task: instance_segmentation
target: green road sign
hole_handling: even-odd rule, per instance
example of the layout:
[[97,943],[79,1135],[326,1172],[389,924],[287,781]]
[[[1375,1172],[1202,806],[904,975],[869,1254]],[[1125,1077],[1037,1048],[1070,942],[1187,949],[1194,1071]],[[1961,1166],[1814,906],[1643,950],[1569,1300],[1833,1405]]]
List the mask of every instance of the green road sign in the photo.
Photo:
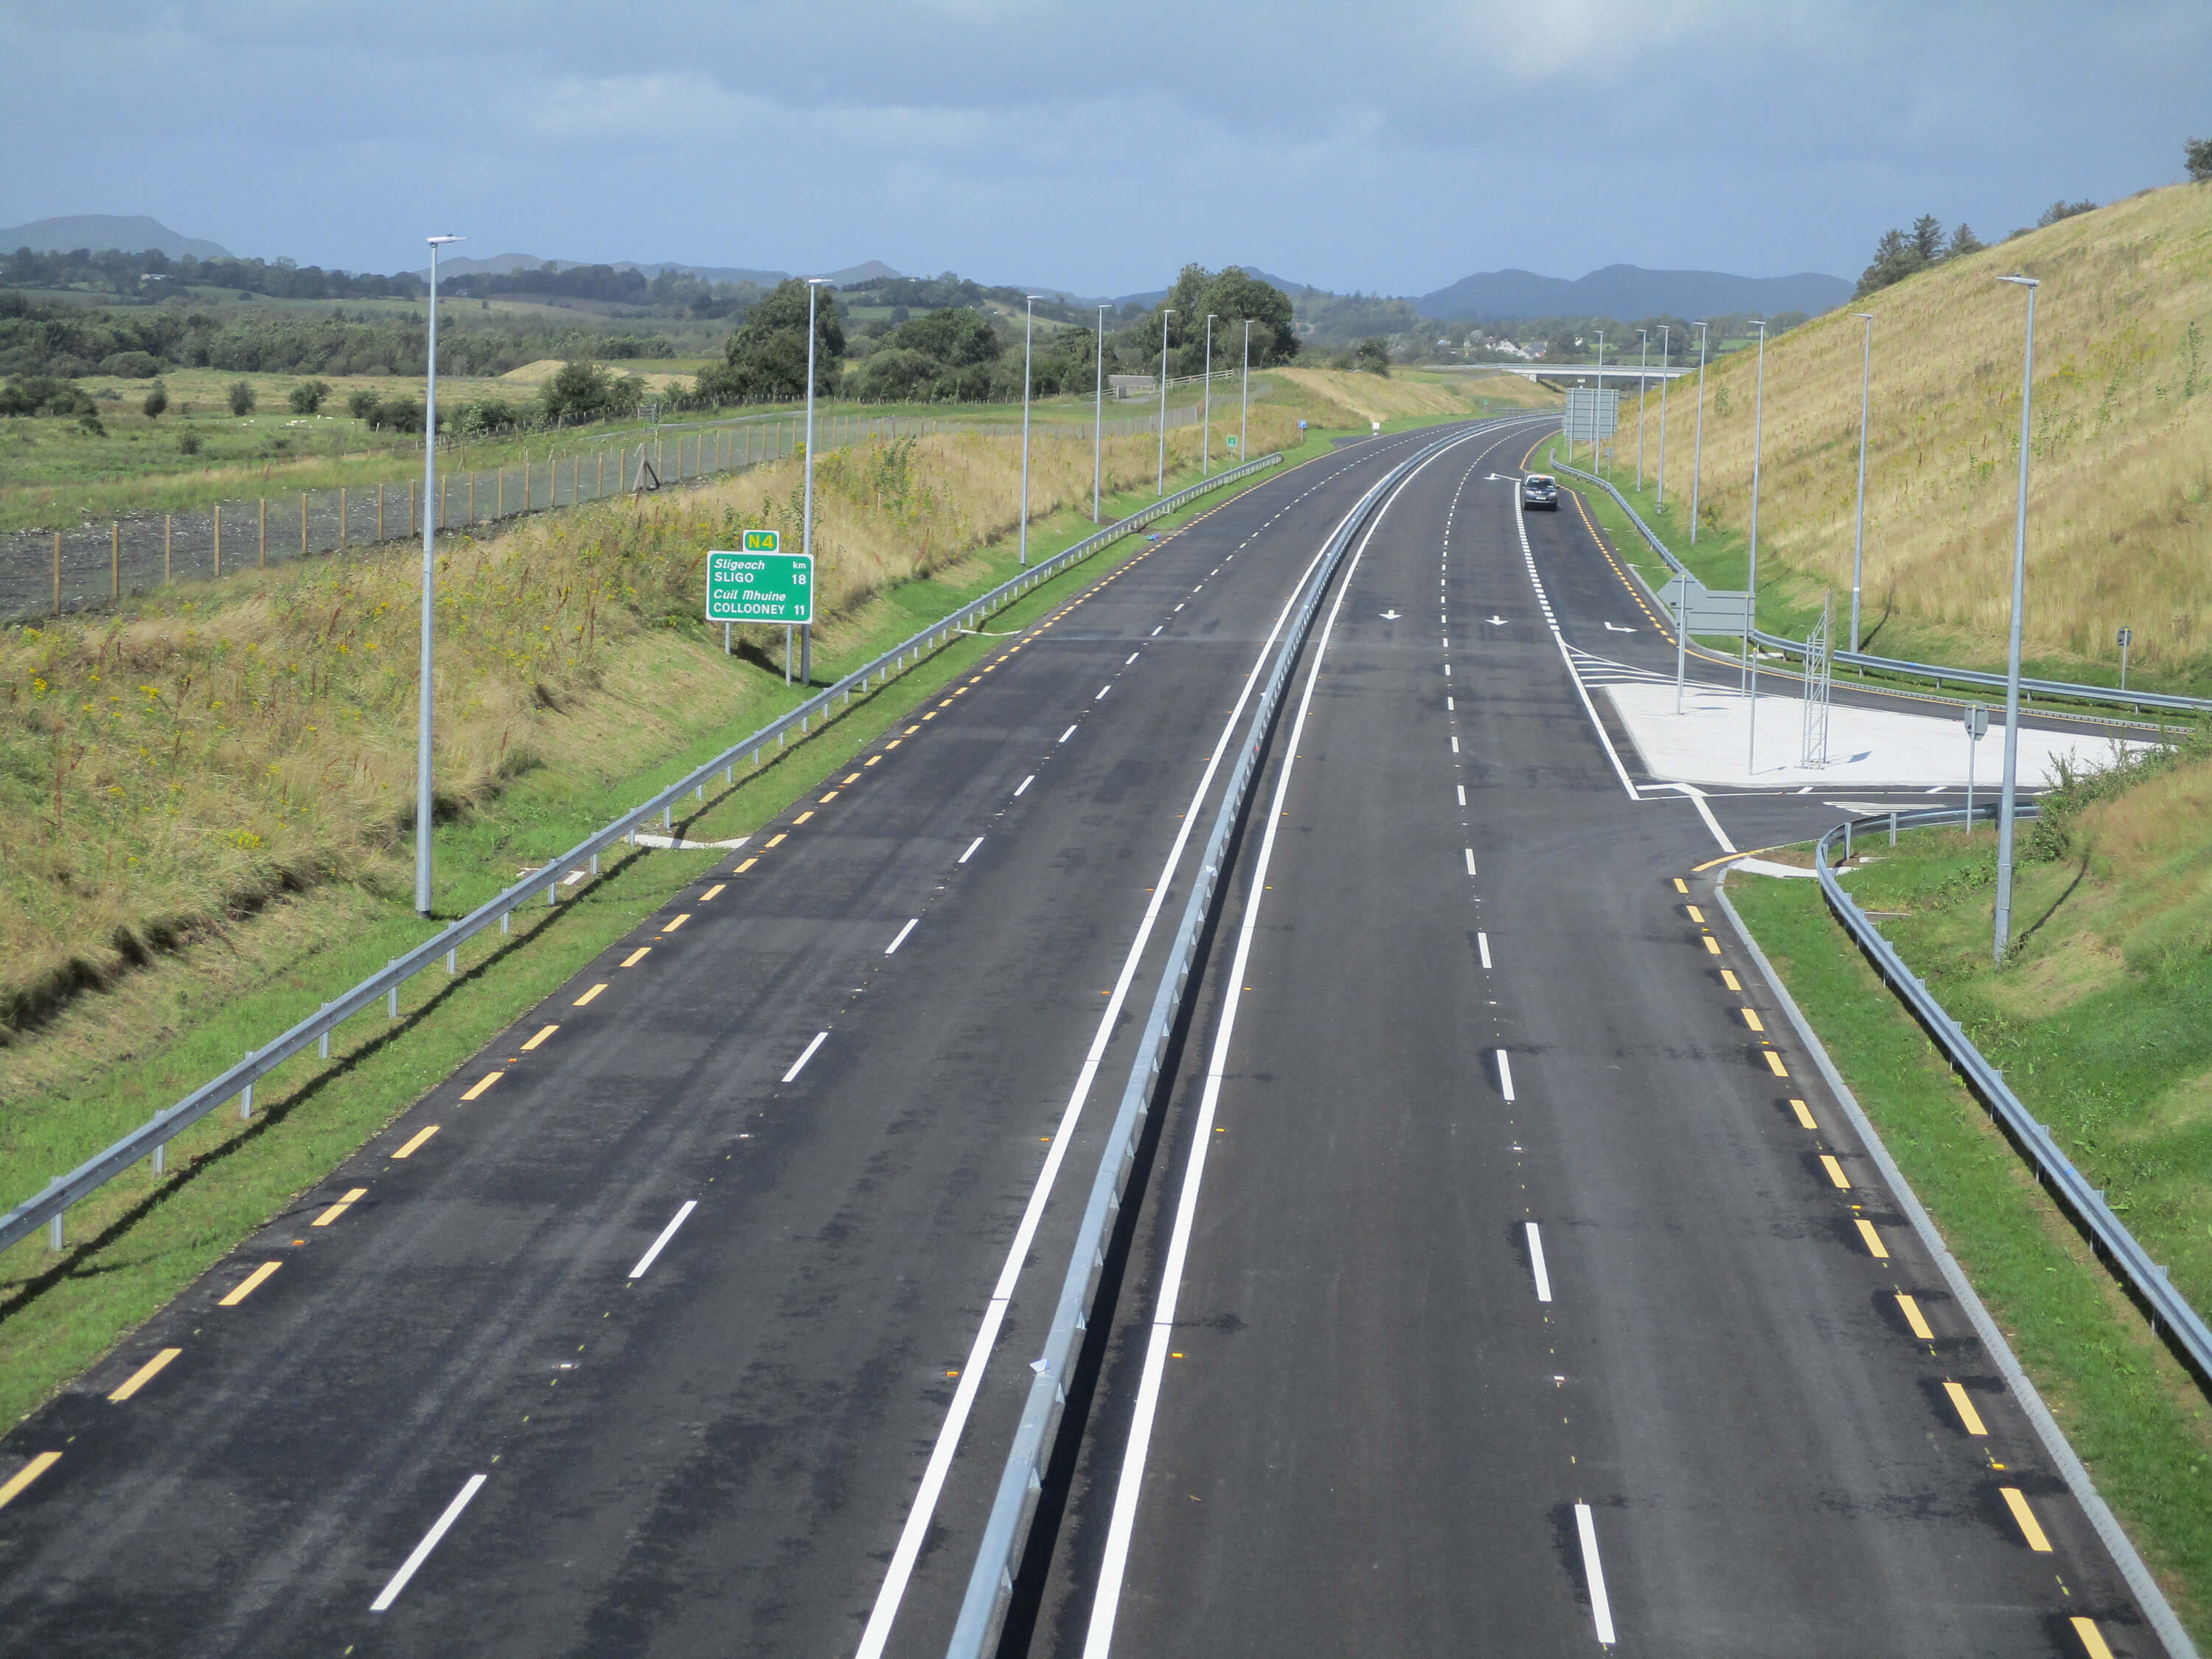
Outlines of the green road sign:
[[811,555],[781,553],[779,532],[772,531],[745,531],[743,551],[709,550],[704,614],[707,621],[732,623],[811,623],[812,617],[813,567]]
[[1227,447],[1234,452],[1238,447],[1238,439],[1235,434],[1230,434],[1226,440]]

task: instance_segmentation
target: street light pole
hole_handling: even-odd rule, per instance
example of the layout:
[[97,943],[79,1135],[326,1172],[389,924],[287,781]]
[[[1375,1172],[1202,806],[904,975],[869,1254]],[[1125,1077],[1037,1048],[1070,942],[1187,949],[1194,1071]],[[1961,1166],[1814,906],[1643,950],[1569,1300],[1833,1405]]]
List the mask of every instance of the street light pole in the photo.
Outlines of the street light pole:
[[1690,543],[1693,547],[1697,540],[1702,453],[1702,426],[1707,355],[1708,323],[1698,320],[1692,325],[1699,331],[1698,390],[1693,451],[1693,478],[1691,511]]
[[1869,313],[1853,313],[1863,325],[1861,441],[1859,447],[1856,509],[1849,635],[1850,651],[1856,654],[1861,645],[1861,606],[1869,398],[1871,326],[1875,318]]
[[1595,385],[1595,398],[1592,422],[1593,440],[1592,470],[1601,471],[1603,464],[1602,436],[1603,383],[1602,368],[1604,337],[1601,330],[1596,335],[1596,371]]
[[2008,954],[2011,914],[2025,577],[2025,552],[2030,455],[2034,325],[2038,280],[2017,275],[1999,279],[2027,289],[2014,550],[2006,695],[2005,728],[1999,819],[1997,877],[1992,959],[2001,966]]
[[1031,378],[1034,302],[1037,296],[1025,295],[1025,315],[1022,466],[1018,565],[1025,568],[1029,505],[1031,404]]
[[1098,308],[1097,340],[1097,358],[1096,368],[1094,432],[1094,470],[1093,515],[1094,526],[1101,522],[1101,490],[1103,446],[1103,325],[1107,307],[1102,305]]
[[1639,375],[1638,437],[1636,488],[1640,492],[1643,488],[1645,421],[1648,396],[1648,330],[1638,328],[1640,343]]
[[[809,323],[804,474],[802,552],[808,556],[811,571],[813,492],[817,339],[816,309],[819,288],[831,281],[825,278],[808,278],[809,299]],[[811,621],[801,627],[800,679],[802,685],[811,688]],[[817,575],[812,583],[810,609],[818,605],[823,586]]]
[[1212,325],[1218,313],[1206,313],[1205,333],[1205,369],[1202,396],[1202,459],[1201,478],[1210,475],[1210,403],[1211,384],[1211,337]]
[[425,474],[419,659],[417,784],[415,830],[416,875],[415,908],[419,915],[429,916],[432,906],[432,824],[434,803],[432,776],[435,496],[437,268],[440,248],[465,239],[450,234],[427,238],[431,251],[425,422]]
[[1753,633],[1756,627],[1758,532],[1763,411],[1764,349],[1766,325],[1763,319],[1752,324],[1759,330],[1759,353],[1754,410],[1754,450],[1748,538],[1749,550],[1748,591],[1744,641],[1748,696],[1747,772],[1755,776],[1756,701],[1758,691],[1758,663]]
[[1662,418],[1656,486],[1656,507],[1663,513],[1668,374],[1671,365],[1670,354],[1670,325],[1662,325]]
[[1164,495],[1165,419],[1168,375],[1167,371],[1170,319],[1176,313],[1174,308],[1164,308],[1162,316],[1162,346],[1158,393],[1158,451],[1156,472],[1156,495]]
[[1251,319],[1248,319],[1244,321],[1243,348],[1242,374],[1243,382],[1238,460],[1240,464],[1249,460],[1249,339]]

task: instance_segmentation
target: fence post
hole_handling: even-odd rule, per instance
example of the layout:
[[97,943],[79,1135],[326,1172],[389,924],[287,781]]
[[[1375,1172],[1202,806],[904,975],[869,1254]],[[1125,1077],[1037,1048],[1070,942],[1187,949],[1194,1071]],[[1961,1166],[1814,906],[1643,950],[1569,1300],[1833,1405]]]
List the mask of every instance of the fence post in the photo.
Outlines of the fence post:
[[266,561],[267,523],[267,497],[258,499],[258,524],[257,563],[259,568],[265,568]]
[[173,514],[164,514],[164,585],[167,585],[172,578],[172,547]]
[[339,551],[343,552],[347,547],[348,516],[348,495],[346,488],[342,486],[339,489],[338,539],[337,544]]
[[415,532],[415,501],[411,479],[406,488],[406,532],[411,541]]
[[377,486],[376,538],[380,544],[386,538],[385,484],[380,481]]
[[111,602],[119,599],[119,521],[111,521]]
[[476,522],[476,514],[474,499],[476,484],[476,475],[472,473],[468,476],[467,501],[468,524],[472,527]]
[[58,615],[61,608],[61,551],[62,532],[57,530],[52,534],[52,611]]
[[214,507],[213,532],[213,574],[218,578],[221,574],[222,507],[218,502]]
[[307,555],[309,549],[309,492],[302,491],[300,497],[300,550],[302,558]]
[[522,511],[526,513],[532,508],[532,471],[530,460],[526,452],[524,468]]
[[495,467],[495,520],[505,517],[503,492],[504,478],[504,467]]

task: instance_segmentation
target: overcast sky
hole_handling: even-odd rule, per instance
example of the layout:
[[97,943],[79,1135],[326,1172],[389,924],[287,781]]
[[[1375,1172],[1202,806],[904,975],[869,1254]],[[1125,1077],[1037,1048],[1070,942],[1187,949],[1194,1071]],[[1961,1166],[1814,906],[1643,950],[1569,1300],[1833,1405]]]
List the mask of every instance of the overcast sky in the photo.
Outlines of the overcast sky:
[[879,258],[902,270],[1110,294],[1164,285],[1183,262],[1243,263],[1323,287],[1418,295],[1477,270],[1514,265],[1570,277],[1612,262],[1773,275],[1810,270],[1856,276],[1880,230],[1928,210],[1994,239],[2059,198],[2102,200],[2180,177],[2183,139],[2212,132],[2212,4],[1627,0],[1214,6],[1141,0],[1086,6],[1027,0],[854,0],[676,5],[246,0],[5,0],[0,6],[0,106],[6,110],[0,224],[72,213],[143,213],[242,253],[380,271],[419,266],[424,234],[449,228],[471,238],[464,252],[829,270]]

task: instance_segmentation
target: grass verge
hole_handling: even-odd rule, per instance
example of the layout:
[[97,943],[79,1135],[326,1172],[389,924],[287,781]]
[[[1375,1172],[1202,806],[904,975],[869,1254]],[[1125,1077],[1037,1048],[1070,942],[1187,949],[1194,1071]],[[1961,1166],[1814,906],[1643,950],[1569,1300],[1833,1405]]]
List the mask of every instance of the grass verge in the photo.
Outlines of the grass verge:
[[1808,1018],[2105,1497],[2198,1642],[2212,1638],[2212,1421],[2204,1396],[2024,1166],[2015,1152],[1830,916],[1815,883],[1750,877],[1729,883],[1729,896]]
[[[0,1424],[24,1416],[337,1164],[487,1042],[722,855],[706,852],[652,852],[608,859],[602,876],[555,908],[520,911],[513,934],[483,933],[463,952],[457,975],[426,973],[403,991],[398,1020],[365,1013],[334,1038],[330,1060],[303,1055],[263,1079],[250,1123],[218,1109],[172,1143],[166,1176],[139,1165],[70,1212],[71,1245],[56,1255],[37,1237],[0,1256]],[[17,1201],[317,1006],[421,939],[424,925],[369,890],[339,884],[283,900],[114,994],[143,1000],[155,1025],[171,1023],[174,1033],[136,1052],[92,1054],[47,1074],[36,1098],[10,1100],[6,1118],[6,1201]],[[726,726],[684,733],[681,747],[638,774],[565,793],[521,788],[440,836],[441,914],[459,915],[513,880],[516,860],[550,856],[648,792],[712,757],[805,695],[780,688]],[[678,829],[726,838],[765,823],[992,647],[974,636],[948,646],[678,821]],[[1012,574],[1012,551],[995,548],[937,575],[883,592],[818,651],[817,676],[830,679]],[[1117,542],[1000,612],[997,628],[1021,627],[1147,544],[1140,534]],[[1334,433],[1316,433],[1279,468],[1207,496],[1156,529],[1172,532],[1296,464],[1333,453]],[[1068,512],[1032,532],[1032,554],[1045,558],[1091,531],[1087,516]],[[73,1014],[113,1036],[114,1008]],[[1151,497],[1144,491],[1111,503],[1122,514]]]

